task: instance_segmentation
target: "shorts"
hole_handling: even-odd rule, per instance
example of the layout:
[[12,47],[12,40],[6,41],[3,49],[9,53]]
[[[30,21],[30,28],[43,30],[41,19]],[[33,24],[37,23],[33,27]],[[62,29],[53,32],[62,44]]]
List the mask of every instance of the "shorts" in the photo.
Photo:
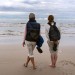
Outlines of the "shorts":
[[57,50],[55,52],[53,49],[53,41],[47,40],[48,46],[49,46],[49,50],[51,54],[57,54],[58,52],[59,40],[57,43]]
[[34,49],[36,45],[36,42],[34,42],[26,41],[26,43],[28,50],[28,56],[30,57],[34,57],[33,52]]

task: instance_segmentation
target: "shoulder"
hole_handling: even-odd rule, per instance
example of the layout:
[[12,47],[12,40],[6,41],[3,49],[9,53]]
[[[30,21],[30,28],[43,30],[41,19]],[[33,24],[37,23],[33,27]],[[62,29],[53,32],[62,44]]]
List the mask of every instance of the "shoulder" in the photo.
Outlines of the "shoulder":
[[36,25],[40,26],[40,23],[35,22],[36,24]]
[[34,22],[32,22],[32,24],[40,26],[40,23]]
[[35,22],[39,25],[41,24],[39,23]]
[[30,25],[30,22],[28,22],[27,21],[26,26]]
[[36,22],[35,26],[36,25],[39,29],[41,26],[39,25],[41,24]]
[[40,27],[40,23],[36,23],[39,25]]

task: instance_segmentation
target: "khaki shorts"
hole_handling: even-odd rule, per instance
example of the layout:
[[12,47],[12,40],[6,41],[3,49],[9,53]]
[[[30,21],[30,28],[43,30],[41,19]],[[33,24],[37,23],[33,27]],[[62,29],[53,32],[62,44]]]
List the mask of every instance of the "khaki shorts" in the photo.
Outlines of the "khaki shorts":
[[57,54],[58,53],[58,49],[59,41],[57,43],[57,50],[55,52],[53,49],[53,41],[47,40],[48,46],[49,46],[49,50],[51,54]]
[[33,52],[34,49],[36,45],[36,42],[34,42],[26,41],[26,43],[28,50],[28,56],[30,57],[34,57]]

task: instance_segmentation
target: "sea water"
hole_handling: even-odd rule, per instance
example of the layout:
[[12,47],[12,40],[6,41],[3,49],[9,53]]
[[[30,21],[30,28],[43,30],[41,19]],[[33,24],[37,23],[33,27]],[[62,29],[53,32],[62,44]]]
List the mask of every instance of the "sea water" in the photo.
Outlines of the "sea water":
[[[27,23],[0,23],[0,44],[4,44],[13,43],[20,43],[21,44],[23,40],[24,36],[24,32],[26,24]],[[59,25],[61,32],[61,39],[62,37],[61,42],[62,43],[66,44],[65,43],[66,40],[67,42],[67,39],[69,39],[68,42],[69,40],[71,44],[72,43],[75,41],[75,24],[62,24],[64,23],[60,24]],[[41,24],[41,34],[46,41],[45,30],[45,26],[48,24]],[[63,40],[65,40],[64,43],[63,41]]]

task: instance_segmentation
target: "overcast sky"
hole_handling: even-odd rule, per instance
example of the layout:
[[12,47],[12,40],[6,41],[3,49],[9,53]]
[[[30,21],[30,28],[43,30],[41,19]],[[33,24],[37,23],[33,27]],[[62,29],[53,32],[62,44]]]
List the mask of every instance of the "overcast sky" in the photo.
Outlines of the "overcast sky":
[[0,0],[0,11],[21,11],[19,12],[24,11],[26,10],[24,9],[28,10],[32,9],[33,10],[48,10],[55,9],[61,11],[71,11],[75,10],[75,0]]
[[8,16],[9,18],[11,17],[9,16],[16,15],[14,16],[20,15],[20,18],[24,18],[24,14],[25,15],[31,12],[35,12],[38,16],[39,13],[39,16],[43,17],[44,14],[44,17],[49,16],[47,15],[52,14],[58,19],[73,19],[74,21],[75,17],[75,0],[0,0],[0,14],[1,18],[4,17],[2,18],[6,17],[8,17],[7,16],[4,15],[10,15]]

